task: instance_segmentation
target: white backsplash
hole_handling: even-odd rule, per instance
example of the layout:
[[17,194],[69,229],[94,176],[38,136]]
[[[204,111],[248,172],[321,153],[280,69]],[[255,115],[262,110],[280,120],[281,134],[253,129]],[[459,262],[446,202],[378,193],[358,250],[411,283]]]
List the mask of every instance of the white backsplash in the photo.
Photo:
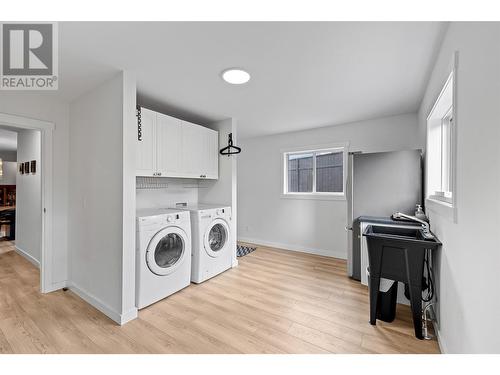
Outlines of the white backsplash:
[[136,205],[137,209],[152,208],[160,208],[175,207],[176,203],[185,202],[189,204],[198,204],[198,190],[204,187],[199,187],[199,180],[193,179],[180,179],[155,177],[157,178],[136,177]]

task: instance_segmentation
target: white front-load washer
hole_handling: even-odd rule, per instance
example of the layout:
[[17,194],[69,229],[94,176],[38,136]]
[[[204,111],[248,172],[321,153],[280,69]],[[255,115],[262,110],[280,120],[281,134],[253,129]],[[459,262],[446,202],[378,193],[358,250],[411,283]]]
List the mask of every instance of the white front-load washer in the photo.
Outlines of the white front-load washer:
[[190,211],[191,215],[192,239],[192,250],[191,281],[195,283],[200,283],[213,277],[231,268],[233,253],[231,237],[231,207],[215,205],[200,204],[191,206],[179,207],[176,208]]
[[190,212],[170,209],[144,209],[137,211],[136,283],[136,304],[139,309],[143,308],[164,298],[190,285],[191,267],[191,233]]

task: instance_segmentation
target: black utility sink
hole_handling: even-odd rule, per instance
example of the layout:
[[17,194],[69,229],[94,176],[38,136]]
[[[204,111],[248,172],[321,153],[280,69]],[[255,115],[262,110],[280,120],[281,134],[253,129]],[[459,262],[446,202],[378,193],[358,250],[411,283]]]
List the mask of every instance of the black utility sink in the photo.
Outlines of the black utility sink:
[[429,250],[435,250],[442,244],[432,234],[432,238],[426,238],[422,230],[418,229],[388,227],[384,226],[368,225],[363,234],[367,239],[370,276],[369,284],[370,292],[370,323],[375,326],[380,278],[385,278],[405,283],[409,287],[415,334],[417,338],[422,339],[422,284],[425,252]]
[[409,241],[415,245],[421,241],[423,246],[428,250],[430,243],[435,243],[438,245],[442,244],[434,237],[433,239],[425,238],[423,234],[421,229],[404,228],[390,227],[370,225],[365,230],[363,234],[365,237],[380,238],[378,239],[385,238],[391,240]]

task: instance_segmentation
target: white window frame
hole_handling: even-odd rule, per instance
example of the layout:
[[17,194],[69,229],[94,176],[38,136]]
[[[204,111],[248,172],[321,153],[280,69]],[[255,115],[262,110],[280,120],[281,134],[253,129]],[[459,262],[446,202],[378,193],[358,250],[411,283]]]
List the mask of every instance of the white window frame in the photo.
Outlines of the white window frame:
[[[346,200],[347,162],[348,149],[349,143],[347,142],[340,143],[334,143],[290,148],[280,150],[281,156],[281,174],[282,176],[281,197],[287,199],[301,199],[332,200]],[[311,153],[315,154],[324,152],[343,152],[343,192],[316,192],[316,158],[313,158],[313,192],[288,192],[288,174],[287,163],[288,155],[293,154],[298,154]]]
[[[455,52],[450,68],[450,73],[431,110],[427,118],[427,139],[426,162],[426,207],[440,215],[456,222],[457,222],[457,146],[457,102],[456,98],[457,88],[457,74],[456,76],[458,57],[458,53]],[[451,197],[443,191],[430,191],[429,158],[429,133],[432,126],[431,122],[439,119],[439,116],[441,121],[445,121],[451,117],[451,133],[449,139],[450,155],[450,162],[448,174],[448,192],[451,192]],[[452,101],[451,105],[443,116],[434,113],[440,104],[440,100],[449,87],[450,83],[452,86]],[[443,186],[443,157],[441,154],[441,186]],[[443,130],[443,126],[441,122],[441,133]]]

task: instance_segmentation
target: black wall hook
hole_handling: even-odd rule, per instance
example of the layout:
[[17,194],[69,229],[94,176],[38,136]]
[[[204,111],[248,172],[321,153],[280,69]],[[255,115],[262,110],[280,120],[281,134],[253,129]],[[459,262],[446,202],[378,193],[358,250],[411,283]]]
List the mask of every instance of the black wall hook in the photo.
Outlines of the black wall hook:
[[236,146],[233,146],[232,133],[229,133],[228,136],[228,146],[225,147],[220,150],[220,154],[229,156],[231,155],[238,154],[241,152],[241,148]]

